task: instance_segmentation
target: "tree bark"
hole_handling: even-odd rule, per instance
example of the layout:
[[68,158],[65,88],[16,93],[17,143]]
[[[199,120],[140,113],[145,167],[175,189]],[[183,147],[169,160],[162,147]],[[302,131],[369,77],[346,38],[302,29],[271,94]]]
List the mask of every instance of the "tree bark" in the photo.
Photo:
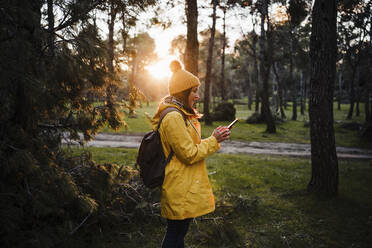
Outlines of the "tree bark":
[[358,117],[360,114],[360,110],[359,106],[360,100],[360,88],[359,84],[360,76],[360,67],[358,64],[357,66],[356,78],[355,82],[357,83],[356,94],[356,116]]
[[129,82],[129,112],[128,116],[131,118],[132,118],[136,117],[135,113],[136,101],[136,86],[135,88],[136,83],[136,79],[138,63],[137,54],[134,52],[132,55],[132,69]]
[[[110,0],[110,11],[109,15],[110,17],[108,21],[108,27],[109,31],[108,38],[108,60],[107,62],[108,70],[112,76],[114,73],[114,43],[114,28],[117,11],[114,0]],[[108,106],[112,106],[114,101],[114,88],[113,81],[110,81],[106,88],[106,103]]]
[[304,86],[303,71],[301,71],[300,74],[300,90],[301,96],[300,105],[300,109],[301,115],[304,115],[305,108],[304,105],[305,105],[304,100]]
[[273,106],[275,110],[274,109],[274,113],[277,113],[279,109],[279,103],[277,89],[278,89],[277,82],[276,85],[273,81],[272,86],[272,91],[271,106]]
[[256,48],[257,40],[258,39],[254,39],[253,43],[254,51],[253,49],[254,61],[254,79],[256,87],[255,98],[255,112],[259,113],[260,95],[261,95],[260,92],[259,75],[258,61]]
[[222,6],[223,14],[223,30],[222,45],[222,49],[221,68],[221,81],[220,86],[221,96],[223,101],[226,101],[226,97],[225,78],[225,57],[226,39],[226,6],[224,6],[223,8]]
[[344,66],[343,62],[340,66],[340,69],[338,73],[338,108],[336,109],[341,110],[342,91],[342,87],[343,73],[343,64]]
[[287,110],[288,106],[288,94],[287,96],[288,92],[287,89],[285,85],[283,85],[283,101],[284,109]]
[[370,114],[371,116],[370,109],[370,103],[369,99],[370,91],[368,88],[365,92],[365,121],[366,123],[370,121],[371,117]]
[[307,81],[308,75],[306,75],[304,82],[304,111],[306,111],[307,107]]
[[110,10],[108,24],[108,28],[109,32],[108,37],[108,69],[110,73],[113,73],[114,71],[114,67],[113,63],[114,59],[114,37],[113,39],[114,33],[114,28],[116,16],[116,11],[115,4],[113,0],[111,0],[110,3]]
[[[350,83],[350,90],[349,94],[350,104],[348,113],[347,118],[347,120],[351,120],[353,114],[355,102],[355,85],[357,74],[358,63],[359,57],[357,59],[357,61],[353,62],[351,56],[350,52],[349,50],[347,54],[348,61],[350,65],[352,68],[352,79]],[[350,48],[348,49],[350,50]],[[355,55],[357,56],[359,55]]]
[[199,49],[199,45],[197,37],[198,33],[197,28],[198,21],[198,17],[197,0],[186,0],[186,6],[187,28],[187,36],[186,47],[184,55],[184,61],[185,69],[190,72],[196,76],[198,76],[198,65]]
[[328,196],[334,196],[338,194],[338,163],[336,151],[333,123],[333,98],[335,78],[337,46],[336,41],[336,0],[315,0],[312,15],[312,30],[310,44],[311,72],[310,89],[310,105],[309,109],[310,123],[312,175],[308,187],[308,191],[317,193]]
[[[368,85],[367,83],[367,89],[365,93],[366,94],[365,99],[365,122],[368,123],[372,122],[372,98],[371,101],[369,100],[372,92],[372,84],[370,81]],[[368,68],[371,68],[372,66],[372,16],[371,14],[370,20],[369,37],[370,37],[369,42],[368,51],[369,55],[367,60]],[[370,76],[369,78],[372,78],[372,74],[370,69],[369,77]]]
[[54,57],[55,47],[54,43],[55,39],[54,30],[54,19],[53,4],[53,0],[47,0],[47,4],[48,22],[48,47],[49,55],[50,57]]
[[246,78],[247,89],[248,93],[247,91],[248,99],[248,110],[251,110],[252,108],[252,97],[253,99],[252,93],[252,89],[251,85],[252,79],[252,74],[250,74],[250,76]]
[[349,100],[350,102],[349,109],[347,117],[347,120],[351,120],[352,118],[353,113],[354,109],[355,99],[355,93],[354,84],[354,80],[353,78],[350,85]]
[[296,82],[293,78],[293,29],[291,24],[290,33],[290,55],[289,59],[290,59],[289,73],[290,81],[292,85],[292,120],[297,120],[297,87]]
[[278,92],[279,102],[279,106],[281,117],[281,119],[285,119],[286,117],[283,106],[283,94],[282,83],[280,79],[279,73],[279,69],[276,62],[273,64],[273,68],[274,74],[276,77],[278,85]]
[[127,53],[127,45],[128,31],[126,29],[127,24],[126,21],[126,6],[124,3],[121,10],[122,14],[121,18],[123,27],[121,33],[123,41],[123,54],[126,55]]
[[207,63],[207,68],[205,81],[204,102],[204,116],[206,125],[212,125],[212,121],[209,109],[210,97],[210,89],[212,70],[213,49],[214,47],[215,30],[216,22],[216,16],[217,0],[213,0],[213,6],[212,23],[211,34],[209,42],[208,52]]
[[[266,123],[266,132],[271,133],[275,133],[276,131],[275,123],[273,117],[271,113],[269,101],[269,86],[268,82],[270,73],[271,62],[270,61],[269,54],[272,50],[271,47],[272,43],[268,34],[267,36],[264,27],[265,23],[265,19],[269,20],[268,16],[268,4],[267,0],[263,0],[261,10],[261,26],[260,49],[260,72],[263,86],[261,95],[262,97],[262,112],[261,114]],[[269,21],[268,22],[268,29],[270,26]]]

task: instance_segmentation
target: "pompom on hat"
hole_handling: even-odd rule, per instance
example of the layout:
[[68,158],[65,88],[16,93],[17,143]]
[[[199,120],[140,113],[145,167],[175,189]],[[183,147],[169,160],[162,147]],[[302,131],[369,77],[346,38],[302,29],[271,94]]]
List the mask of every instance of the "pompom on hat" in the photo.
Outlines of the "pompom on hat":
[[173,60],[170,64],[170,68],[173,73],[169,81],[169,91],[170,95],[173,95],[179,93],[188,89],[196,86],[200,86],[200,82],[198,78],[191,73],[183,69],[181,63],[177,60]]

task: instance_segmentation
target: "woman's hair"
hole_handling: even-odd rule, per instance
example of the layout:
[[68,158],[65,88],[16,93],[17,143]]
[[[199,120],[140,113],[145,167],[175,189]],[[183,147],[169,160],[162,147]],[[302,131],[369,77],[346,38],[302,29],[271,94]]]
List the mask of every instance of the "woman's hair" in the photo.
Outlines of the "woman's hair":
[[183,104],[185,110],[189,113],[195,115],[199,115],[197,110],[192,106],[190,106],[189,100],[189,96],[192,90],[192,88],[190,88],[183,91],[172,95],[173,96]]

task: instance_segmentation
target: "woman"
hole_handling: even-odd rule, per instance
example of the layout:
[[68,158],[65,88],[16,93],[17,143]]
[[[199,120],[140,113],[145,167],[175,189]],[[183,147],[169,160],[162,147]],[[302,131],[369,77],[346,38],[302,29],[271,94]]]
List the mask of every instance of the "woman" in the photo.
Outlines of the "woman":
[[166,158],[173,149],[174,155],[165,170],[165,178],[162,186],[161,207],[161,213],[163,217],[167,219],[167,230],[162,244],[162,248],[180,248],[184,247],[184,238],[187,232],[191,219],[214,211],[215,205],[212,189],[209,181],[205,162],[205,158],[217,151],[220,147],[219,143],[229,138],[231,132],[225,127],[219,127],[214,130],[211,136],[205,139],[201,139],[201,128],[198,119],[200,116],[194,107],[194,103],[199,99],[198,88],[200,84],[199,79],[187,71],[182,69],[181,63],[175,60],[171,62],[170,66],[173,73],[169,82],[169,91],[170,95],[164,98],[159,105],[158,110],[153,119],[153,127],[156,128],[158,123],[161,112],[168,107],[174,107],[182,111],[183,115],[177,111],[170,112],[164,117],[160,126],[159,131],[165,156]]

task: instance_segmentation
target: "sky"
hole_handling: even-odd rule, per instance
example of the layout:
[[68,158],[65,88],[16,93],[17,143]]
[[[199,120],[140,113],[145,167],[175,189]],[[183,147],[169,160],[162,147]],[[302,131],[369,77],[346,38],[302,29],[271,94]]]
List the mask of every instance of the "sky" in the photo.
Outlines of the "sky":
[[[160,60],[155,64],[147,68],[154,76],[158,76],[160,78],[170,76],[170,71],[168,67],[170,61],[177,58],[169,54],[170,45],[172,40],[179,35],[186,35],[187,32],[184,1],[180,1],[182,2],[171,9],[162,1],[162,12],[160,18],[171,22],[170,28],[164,29],[159,26],[154,26],[149,28],[145,26],[146,21],[153,17],[153,13],[149,11],[141,14],[138,20],[142,20],[133,32],[141,32],[144,28],[155,41],[156,47],[156,52]],[[232,51],[236,40],[242,37],[243,33],[247,33],[252,27],[250,20],[245,20],[241,15],[242,10],[235,8],[226,12],[226,31],[229,41],[229,47],[227,52]],[[211,15],[213,10],[210,1],[198,1],[198,32],[206,29],[212,27],[212,20]],[[216,22],[216,29],[222,32],[223,30],[223,11],[218,8],[217,13],[218,18]],[[201,39],[199,36],[199,42]]]
[[[165,4],[166,0],[160,1],[162,12],[159,18],[171,21],[171,26],[165,30],[158,26],[154,26],[149,28],[145,26],[146,21],[153,17],[153,11],[147,11],[139,16],[139,20],[141,20],[135,32],[139,32],[141,30],[146,29],[150,36],[155,39],[156,45],[156,51],[160,58],[164,58],[169,57],[168,52],[172,40],[179,35],[186,35],[187,32],[186,25],[185,9],[184,0],[172,1],[180,3],[175,6],[176,7],[171,8]],[[239,7],[235,7],[227,10],[226,17],[226,33],[229,42],[227,52],[232,52],[233,50],[235,41],[252,30],[253,29],[252,20],[248,9],[243,9]],[[212,27],[212,19],[211,17],[213,10],[209,0],[198,0],[198,32]],[[216,29],[222,33],[223,29],[223,13],[221,9],[217,8],[217,12]],[[274,4],[270,6],[270,12],[276,12],[278,5]],[[257,27],[259,29],[258,24]]]
[[[186,35],[187,31],[185,20],[185,10],[184,4],[180,4],[172,8],[165,8],[162,17],[166,19],[169,18],[172,24],[169,28],[164,30],[160,26],[151,27],[148,31],[150,36],[155,39],[156,45],[156,51],[161,58],[167,57],[171,42],[177,35]],[[230,48],[232,48],[236,39],[242,37],[242,32],[248,32],[252,25],[251,25],[249,20],[243,20],[239,12],[235,7],[235,9],[228,11],[226,21],[226,32],[230,42]],[[212,8],[210,4],[203,3],[203,1],[198,1],[198,32],[206,29],[212,27],[212,19],[210,16],[212,13]],[[223,13],[219,8],[217,11],[217,16],[222,17],[217,19],[216,24],[216,29],[222,32],[223,28],[222,27],[223,23],[222,19]],[[151,12],[143,13],[139,19],[147,19],[151,18]],[[203,8],[203,5],[208,6],[208,8]]]
[[[170,75],[170,71],[168,67],[170,61],[177,58],[169,54],[169,50],[171,42],[177,35],[186,35],[187,32],[184,0],[174,0],[175,6],[171,7],[166,4],[167,0],[162,0],[160,3],[160,12],[157,13],[157,17],[162,20],[168,21],[172,24],[168,28],[164,29],[160,26],[149,26],[149,21],[154,15],[154,10],[150,9],[139,15],[136,27],[130,31],[130,35],[133,36],[139,33],[146,31],[155,41],[156,46],[155,51],[157,53],[159,60],[156,64],[149,66],[148,69],[154,76],[163,77],[167,77]],[[235,41],[253,29],[251,17],[247,14],[248,10],[236,7],[227,10],[226,17],[226,33],[229,42],[227,52],[228,53],[233,51]],[[211,17],[213,10],[209,0],[198,0],[198,32],[212,27],[212,19]],[[216,29],[221,32],[223,31],[223,13],[221,9],[217,8],[217,14]],[[107,16],[102,16],[101,20],[102,24],[100,25],[103,36],[107,35]],[[120,27],[120,21],[115,28],[117,31]],[[199,36],[199,42],[201,39]]]

